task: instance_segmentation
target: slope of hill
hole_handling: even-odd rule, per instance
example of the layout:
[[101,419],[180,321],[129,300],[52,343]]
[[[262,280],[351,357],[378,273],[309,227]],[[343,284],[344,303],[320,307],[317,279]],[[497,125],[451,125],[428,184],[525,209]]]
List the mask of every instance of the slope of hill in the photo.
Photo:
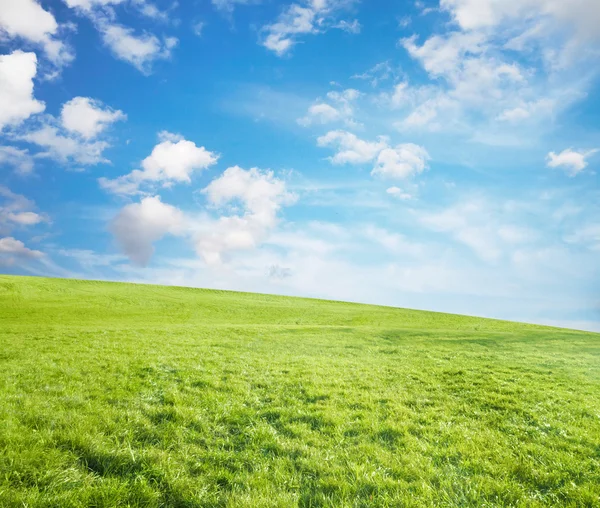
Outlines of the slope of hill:
[[0,506],[260,507],[271,506],[600,506],[600,335],[546,327],[427,312],[306,299],[182,288],[39,278],[0,276]]

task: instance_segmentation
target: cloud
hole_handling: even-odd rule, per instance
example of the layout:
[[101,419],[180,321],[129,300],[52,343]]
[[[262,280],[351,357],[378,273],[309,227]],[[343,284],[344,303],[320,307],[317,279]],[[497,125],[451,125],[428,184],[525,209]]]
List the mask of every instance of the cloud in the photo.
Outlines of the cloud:
[[223,11],[227,13],[232,13],[236,5],[252,5],[261,3],[261,0],[211,0],[211,2],[216,9]]
[[33,80],[37,71],[37,59],[35,53],[25,53],[19,50],[7,55],[0,55],[0,131],[7,126],[14,127],[33,115],[44,111],[45,107],[44,103],[35,99],[33,95]]
[[452,75],[458,71],[460,64],[467,55],[477,55],[482,53],[485,48],[484,43],[486,39],[482,34],[476,33],[470,33],[454,32],[445,37],[435,35],[426,40],[420,47],[416,43],[416,36],[409,37],[400,41],[409,54],[413,58],[420,61],[427,72],[434,76],[443,76]]
[[76,97],[63,104],[61,112],[61,121],[64,128],[71,132],[78,134],[85,139],[89,139],[94,138],[104,130],[111,124],[117,121],[126,119],[126,115],[121,111],[103,107],[102,103],[87,97]]
[[144,183],[156,183],[166,187],[178,183],[190,183],[192,173],[206,169],[217,162],[219,155],[206,150],[203,146],[199,147],[193,142],[184,139],[176,135],[163,131],[159,136],[162,141],[154,147],[150,155],[141,162],[142,169],[137,169],[128,174],[112,180],[103,177],[99,179],[100,186],[110,192],[123,195],[140,193],[139,186]]
[[396,186],[393,186],[386,189],[386,193],[398,199],[405,200],[407,200],[412,198],[411,194],[404,191],[400,188]]
[[[513,20],[520,22],[547,17],[560,26],[570,28],[577,38],[582,38],[586,40],[599,38],[597,27],[600,23],[600,6],[596,0],[573,0],[568,3],[558,0],[508,0],[499,2],[495,0],[440,0],[440,7],[449,12],[457,24],[464,30],[488,29]],[[545,27],[549,30],[555,27]]]
[[382,82],[396,77],[396,73],[388,61],[384,61],[374,65],[374,66],[363,73],[353,75],[352,79],[368,80],[373,87],[377,87]]
[[361,164],[371,161],[383,150],[388,147],[386,138],[381,138],[377,141],[373,142],[366,141],[359,138],[354,134],[346,131],[339,130],[331,131],[317,139],[317,144],[322,147],[333,146],[337,147],[337,152],[331,159],[332,163],[337,164]]
[[145,33],[138,35],[134,34],[133,29],[114,23],[103,20],[98,23],[98,28],[101,33],[103,41],[111,50],[116,57],[131,64],[144,74],[149,74],[153,63],[157,60],[162,59],[170,59],[172,51],[179,41],[173,37],[165,37],[162,42],[153,34]]
[[375,176],[379,176],[387,178],[403,179],[413,175],[421,173],[425,168],[430,157],[426,150],[421,146],[411,143],[399,144],[394,148],[386,148],[381,151],[377,157],[376,164],[371,174]]
[[103,155],[104,150],[110,146],[108,142],[104,141],[87,141],[79,137],[75,137],[62,133],[59,127],[50,124],[46,124],[38,129],[19,136],[19,139],[39,146],[47,150],[36,155],[39,157],[46,157],[54,159],[64,163],[71,163],[83,165],[93,165],[110,162]]
[[471,249],[479,258],[488,263],[496,263],[514,253],[517,247],[526,245],[537,239],[537,233],[529,228],[520,225],[516,225],[513,221],[521,220],[519,214],[510,208],[510,203],[498,203],[478,197],[468,197],[438,212],[429,211],[418,213],[417,220],[421,225],[436,232],[446,234],[455,240]]
[[6,187],[0,185],[0,234],[8,234],[15,228],[26,227],[49,221],[46,215],[34,212],[35,204],[24,196],[19,194],[14,193]]
[[35,205],[33,202],[22,195],[14,193],[6,187],[0,185],[0,265],[5,265],[9,266],[22,263],[34,259],[38,259],[44,256],[42,252],[27,248],[23,242],[9,235],[16,229],[20,230],[28,228],[44,222],[49,222],[48,217],[44,214],[40,214],[34,211]]
[[429,156],[426,150],[421,146],[411,143],[401,144],[391,148],[386,137],[381,136],[378,141],[366,141],[359,138],[354,134],[346,131],[337,130],[331,131],[317,139],[318,146],[335,146],[338,152],[330,159],[333,164],[362,164],[375,161],[371,175],[387,178],[403,179],[422,172],[427,166]]
[[41,258],[45,255],[40,251],[27,248],[23,242],[12,237],[0,238],[0,265],[12,265],[20,261]]
[[573,150],[570,148],[564,150],[558,154],[551,152],[547,156],[547,166],[553,168],[563,168],[569,176],[575,176],[586,168],[588,164],[586,159],[598,151],[597,149],[580,152]]
[[[229,168],[201,191],[207,198],[207,209],[198,214],[186,214],[173,206],[162,203],[158,196],[142,198],[141,202],[125,206],[109,226],[121,250],[135,263],[143,266],[147,265],[154,251],[153,243],[169,234],[186,238],[192,243],[196,251],[207,265],[220,265],[231,252],[256,248],[278,224],[278,213],[283,206],[293,203],[296,197],[286,189],[285,182],[275,177],[271,171],[262,171],[256,168],[248,170],[235,166]],[[225,213],[215,217],[214,212]]]
[[225,254],[232,251],[251,249],[257,246],[277,224],[277,214],[281,207],[295,202],[295,196],[287,191],[285,181],[275,178],[272,171],[262,171],[257,168],[246,170],[236,166],[228,168],[219,178],[213,180],[202,192],[206,195],[209,205],[220,208],[239,202],[242,208],[242,214],[222,216],[217,219],[205,218],[194,225],[195,232],[193,238],[197,252],[207,264],[220,264]]
[[265,47],[280,56],[287,54],[298,41],[298,36],[306,34],[314,34],[326,31],[330,27],[342,28],[348,31],[360,29],[357,22],[334,22],[336,12],[354,3],[347,0],[308,0],[301,5],[296,3],[289,5],[275,23],[264,26],[262,30],[265,35],[261,43]]
[[205,25],[206,24],[202,21],[198,21],[194,23],[193,22],[192,29],[193,31],[196,36],[201,37],[203,33]]
[[307,127],[314,124],[326,124],[336,122],[342,122],[351,127],[359,126],[353,118],[354,112],[354,104],[361,94],[359,91],[350,88],[342,91],[332,91],[327,94],[330,103],[319,100],[314,104],[309,107],[307,115],[297,120],[300,125]]
[[125,206],[110,224],[109,228],[121,250],[135,263],[142,266],[148,265],[154,251],[154,243],[168,234],[175,235],[181,235],[184,230],[184,214],[178,209],[162,202],[159,196],[143,198],[140,203],[136,203]]
[[591,223],[578,227],[570,234],[566,235],[565,239],[566,243],[580,245],[585,247],[592,251],[600,252],[600,222],[598,223]]
[[126,2],[128,0],[64,0],[67,5],[71,8],[86,10],[90,10],[96,7],[103,7],[111,5],[115,5]]
[[396,109],[401,117],[396,119],[395,126],[402,131],[454,132],[485,144],[522,144],[550,129],[554,118],[576,101],[581,99],[597,74],[595,62],[600,54],[600,39],[590,27],[598,23],[600,9],[594,0],[576,0],[572,3],[555,0],[508,0],[504,2],[493,0],[443,0],[440,7],[456,21],[443,27],[441,33],[435,33],[420,41],[417,34],[401,39],[400,44],[415,61],[419,62],[430,78],[427,84],[410,85],[405,77],[388,94],[381,94],[382,103]]
[[361,31],[361,25],[357,19],[350,22],[345,20],[342,20],[333,26],[333,28],[337,28],[352,34],[359,34]]
[[59,30],[59,26],[52,14],[42,8],[36,0],[1,0],[0,5],[0,35],[5,34],[10,38],[21,38],[31,43],[41,46],[49,60],[60,66],[70,63],[74,57],[70,49],[62,42],[55,38]]
[[10,166],[14,168],[17,173],[23,175],[29,174],[33,171],[34,165],[33,157],[29,154],[28,150],[24,150],[9,146],[0,146],[0,165]]

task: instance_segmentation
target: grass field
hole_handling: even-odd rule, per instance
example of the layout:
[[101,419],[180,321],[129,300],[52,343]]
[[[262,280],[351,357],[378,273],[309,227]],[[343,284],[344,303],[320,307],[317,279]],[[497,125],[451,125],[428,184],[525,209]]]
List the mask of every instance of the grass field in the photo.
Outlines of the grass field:
[[588,333],[443,314],[315,300],[170,287],[0,276],[0,506],[5,507],[210,507],[573,506],[600,507],[600,334]]

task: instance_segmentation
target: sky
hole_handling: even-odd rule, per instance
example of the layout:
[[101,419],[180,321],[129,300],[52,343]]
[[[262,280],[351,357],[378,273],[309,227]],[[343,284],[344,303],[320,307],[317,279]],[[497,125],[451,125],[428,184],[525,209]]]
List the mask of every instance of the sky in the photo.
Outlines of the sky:
[[416,0],[0,0],[0,273],[154,283],[315,297],[466,314],[600,331],[600,3],[596,0]]

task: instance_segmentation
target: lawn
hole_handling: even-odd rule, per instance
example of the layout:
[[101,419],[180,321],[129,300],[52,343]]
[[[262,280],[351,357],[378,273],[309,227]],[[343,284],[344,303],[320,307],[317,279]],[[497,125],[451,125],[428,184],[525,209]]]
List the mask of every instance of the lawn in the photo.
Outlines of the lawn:
[[255,507],[600,506],[600,334],[452,315],[326,301],[197,289],[55,279],[0,276],[0,507]]

